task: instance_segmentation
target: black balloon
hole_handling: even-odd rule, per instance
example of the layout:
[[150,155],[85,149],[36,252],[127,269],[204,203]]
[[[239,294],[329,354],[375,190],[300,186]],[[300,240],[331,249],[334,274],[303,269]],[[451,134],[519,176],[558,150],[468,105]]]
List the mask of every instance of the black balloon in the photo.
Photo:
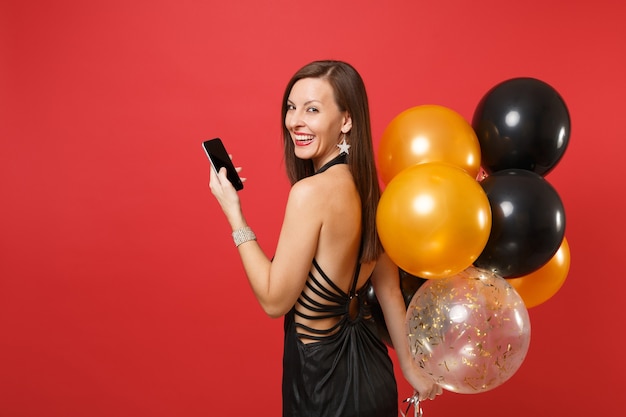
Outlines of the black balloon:
[[386,344],[391,347],[393,346],[383,315],[382,309],[375,294],[373,286],[371,284],[367,284],[370,285],[365,294],[367,303],[370,307],[372,317],[376,325],[378,332],[379,336],[383,341]]
[[412,275],[405,271],[400,268],[400,281],[401,289],[403,296],[406,309],[409,306],[413,297],[416,292],[427,280],[423,278]]
[[555,189],[541,176],[533,172],[519,169],[511,169],[496,172],[480,182],[488,198],[492,213],[492,227],[488,241],[483,251],[473,265],[493,272],[504,278],[520,277],[535,271],[548,262],[558,250],[563,240],[565,231],[565,213],[562,201]]
[[[370,308],[372,316],[377,326],[380,338],[390,347],[394,347],[393,346],[383,315],[382,309],[376,297],[373,287],[369,284],[370,285],[366,292],[366,301]],[[399,275],[401,291],[404,299],[405,307],[407,309],[415,293],[423,283],[427,281],[426,279],[414,276],[400,269],[399,270]]]
[[474,113],[472,123],[480,144],[482,166],[489,174],[500,170],[516,168],[532,171],[542,176],[550,172],[561,159],[568,145],[570,136],[570,116],[564,101],[557,91],[545,82],[532,78],[515,78],[500,83],[487,92],[478,105]]

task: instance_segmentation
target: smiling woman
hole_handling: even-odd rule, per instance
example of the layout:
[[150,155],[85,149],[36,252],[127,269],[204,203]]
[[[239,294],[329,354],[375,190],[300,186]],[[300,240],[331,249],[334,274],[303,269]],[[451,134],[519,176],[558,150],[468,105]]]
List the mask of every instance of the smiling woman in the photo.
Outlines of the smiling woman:
[[[441,389],[412,359],[404,333],[405,306],[398,279],[399,270],[382,251],[373,215],[380,193],[375,169],[366,92],[361,77],[351,65],[338,61],[316,61],[305,66],[294,75],[286,88],[283,105],[285,157],[292,184],[275,256],[270,260],[264,254],[255,238],[239,242],[237,246],[252,289],[264,310],[271,317],[285,316],[283,370],[283,417],[310,415],[325,416],[397,417],[398,413],[398,395],[392,361],[378,331],[365,295],[372,285],[383,310],[388,329],[405,377],[418,393],[420,399],[432,398],[441,393]],[[241,230],[250,230],[242,211],[239,195],[227,179],[225,169],[216,174],[212,170],[210,186],[236,236]]]
[[296,158],[307,160],[311,160],[316,171],[336,155],[340,137],[345,143],[345,135],[349,133],[352,126],[352,121],[348,112],[339,108],[335,99],[333,90],[329,82],[322,78],[304,78],[294,84],[287,102],[287,112],[285,118],[285,126],[289,129],[294,145]]
[[[621,409],[626,366],[622,343],[613,343],[625,318],[626,279],[620,266],[626,237],[624,178],[626,148],[623,103],[626,92],[625,16],[626,1],[525,0],[524,5],[499,0],[399,1],[276,1],[116,0],[99,1],[63,0],[59,1],[0,1],[0,344],[0,415],[27,417],[155,417],[251,414],[279,416],[283,320],[268,320],[243,274],[238,251],[229,239],[231,229],[207,188],[210,166],[200,146],[201,141],[220,135],[248,179],[240,195],[247,220],[269,256],[288,259],[275,251],[283,220],[307,227],[309,219],[330,209],[349,168],[361,195],[368,188],[366,168],[340,163],[317,175],[310,159],[295,167],[283,155],[280,137],[283,88],[298,66],[324,56],[353,63],[366,81],[374,147],[381,142],[384,129],[403,110],[434,103],[450,107],[469,120],[481,96],[499,81],[522,76],[544,80],[561,93],[571,112],[572,132],[566,155],[546,177],[562,198],[568,221],[566,234],[572,261],[562,288],[546,302],[530,310],[534,330],[528,356],[517,374],[499,388],[476,396],[447,393],[423,404],[426,416],[507,417],[583,415],[611,416]],[[317,190],[308,180],[328,181],[334,188],[317,207],[305,207],[286,220],[283,212],[290,187],[284,168],[294,172],[295,198]],[[349,108],[353,125],[346,139],[350,159],[363,160],[367,124],[356,124],[358,109]],[[346,273],[333,269],[335,255],[315,260],[331,279],[354,275],[356,253]],[[297,238],[328,232],[330,228],[296,229]],[[396,385],[403,400],[413,389],[401,376]],[[367,201],[361,204],[362,225],[370,221]],[[402,375],[394,351],[389,351],[397,376]],[[353,222],[346,214],[335,233]],[[269,313],[280,316],[290,307],[280,306]],[[289,155],[296,159],[289,131]],[[312,255],[296,252],[294,262]],[[308,327],[327,328],[323,320]]]

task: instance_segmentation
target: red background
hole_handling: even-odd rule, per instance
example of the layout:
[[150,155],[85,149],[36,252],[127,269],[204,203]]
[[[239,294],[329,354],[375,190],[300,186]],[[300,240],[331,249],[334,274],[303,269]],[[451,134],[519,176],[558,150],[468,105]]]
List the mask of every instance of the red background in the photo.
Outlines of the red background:
[[[143,1],[5,1],[0,1],[0,194],[0,417],[279,415],[282,321],[267,319],[251,294],[222,214],[207,187],[209,166],[200,144],[203,139],[221,135],[249,180],[241,197],[250,222],[270,256],[276,242],[288,188],[280,151],[280,98],[288,78],[298,67],[314,59],[335,58],[353,63],[363,75],[369,90],[375,141],[393,117],[409,107],[431,103],[449,107],[470,120],[477,102],[489,88],[508,78],[530,75],[550,84],[565,98],[573,126],[569,147],[559,165],[547,177],[564,201],[572,263],[565,285],[550,301],[529,310],[533,332],[529,355],[513,378],[495,390],[475,395],[446,394],[424,405],[426,416],[615,416],[624,411],[624,281],[620,274],[625,230],[622,180],[624,104],[626,63],[624,51],[626,6],[619,0],[574,1],[566,0],[510,2],[493,0],[391,1]],[[402,380],[399,395],[408,396],[411,390]]]

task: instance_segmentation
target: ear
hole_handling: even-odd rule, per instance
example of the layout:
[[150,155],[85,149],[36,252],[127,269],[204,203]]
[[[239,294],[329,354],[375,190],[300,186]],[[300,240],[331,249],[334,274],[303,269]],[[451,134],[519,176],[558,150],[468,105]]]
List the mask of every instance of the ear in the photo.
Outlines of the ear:
[[343,124],[341,130],[341,132],[345,134],[349,133],[352,127],[352,121],[351,117],[349,113],[346,113],[343,120]]

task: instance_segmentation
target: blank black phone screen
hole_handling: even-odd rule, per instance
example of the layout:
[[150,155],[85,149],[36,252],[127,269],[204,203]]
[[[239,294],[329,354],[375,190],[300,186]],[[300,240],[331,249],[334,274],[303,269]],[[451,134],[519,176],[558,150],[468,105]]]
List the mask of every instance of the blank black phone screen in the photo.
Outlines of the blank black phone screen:
[[236,190],[240,190],[243,189],[243,184],[220,138],[215,138],[203,142],[203,147],[212,165],[217,172],[223,167],[225,167],[227,171],[227,177]]

